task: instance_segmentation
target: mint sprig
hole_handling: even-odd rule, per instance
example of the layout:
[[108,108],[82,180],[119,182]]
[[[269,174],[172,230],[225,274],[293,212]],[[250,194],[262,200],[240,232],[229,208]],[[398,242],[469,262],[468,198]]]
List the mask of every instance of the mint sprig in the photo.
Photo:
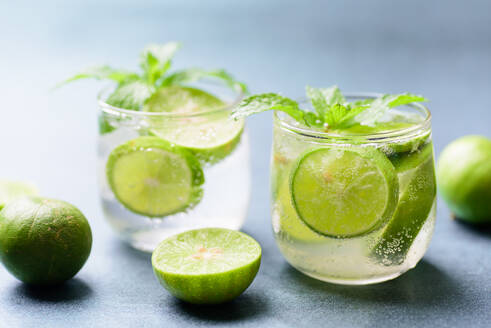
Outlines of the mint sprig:
[[334,86],[327,88],[314,88],[306,86],[306,94],[312,105],[314,111],[301,109],[298,103],[290,99],[274,93],[270,93],[254,95],[243,100],[231,115],[236,119],[245,117],[254,114],[266,111],[273,110],[283,111],[297,121],[309,127],[322,128],[326,130],[334,130],[345,129],[358,124],[361,125],[373,126],[392,108],[416,102],[424,102],[428,100],[424,97],[408,93],[395,95],[387,94],[378,98],[366,99],[348,103],[338,87]]
[[106,100],[107,103],[113,106],[131,110],[141,110],[148,99],[161,88],[173,85],[183,85],[191,83],[207,78],[215,79],[221,81],[226,85],[235,90],[239,89],[245,92],[246,88],[245,84],[239,82],[233,78],[233,76],[224,70],[205,70],[198,68],[192,68],[169,73],[175,53],[180,49],[181,44],[177,42],[170,42],[165,44],[153,44],[149,45],[143,49],[140,55],[140,72],[135,72],[112,68],[109,66],[100,66],[89,68],[60,83],[57,87],[72,82],[82,79],[90,78],[100,80],[108,80],[116,83],[116,87]]

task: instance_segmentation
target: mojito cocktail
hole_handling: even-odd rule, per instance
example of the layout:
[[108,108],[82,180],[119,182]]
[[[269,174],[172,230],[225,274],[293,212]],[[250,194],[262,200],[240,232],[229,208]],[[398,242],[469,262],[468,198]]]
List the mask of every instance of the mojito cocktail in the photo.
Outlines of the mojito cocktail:
[[172,56],[179,46],[175,42],[163,45],[152,45],[144,49],[141,55],[141,73],[133,73],[114,69],[104,66],[79,75],[74,78],[92,77],[108,79],[117,82],[116,87],[103,91],[99,97],[99,110],[98,175],[103,210],[106,219],[121,238],[140,250],[153,251],[156,245],[166,237],[187,230],[208,227],[240,229],[245,219],[249,200],[250,187],[249,146],[243,120],[231,120],[230,113],[243,97],[245,87],[223,70],[206,71],[194,68],[168,73]]
[[360,95],[342,96],[337,88],[321,89],[310,88],[308,94],[312,103],[297,103],[285,98],[273,98],[271,94],[245,100],[241,110],[258,110],[263,104],[276,109],[274,120],[274,136],[271,162],[272,222],[275,239],[280,250],[288,262],[303,273],[321,280],[345,284],[363,284],[379,282],[393,278],[415,266],[427,249],[433,230],[435,219],[435,198],[436,194],[433,153],[431,138],[430,115],[427,109],[413,101],[423,101],[422,97],[411,95]]

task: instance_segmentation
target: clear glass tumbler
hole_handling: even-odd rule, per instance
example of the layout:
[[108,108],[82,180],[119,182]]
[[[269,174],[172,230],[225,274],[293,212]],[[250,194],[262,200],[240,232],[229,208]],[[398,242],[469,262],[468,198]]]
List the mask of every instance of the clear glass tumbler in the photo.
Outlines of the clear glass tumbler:
[[246,217],[250,195],[250,171],[249,142],[243,121],[232,121],[228,115],[243,97],[242,92],[210,83],[200,83],[197,87],[215,95],[228,105],[204,112],[182,113],[132,111],[111,106],[104,101],[107,94],[103,91],[99,97],[99,114],[98,169],[100,194],[105,218],[120,237],[137,249],[151,252],[159,242],[168,236],[187,230],[208,227],[220,227],[232,229],[240,229]]
[[[391,110],[391,117],[383,124],[392,128],[370,133],[354,129],[341,135],[310,130],[300,125],[282,112],[276,112],[274,116],[274,136],[271,163],[272,222],[276,242],[285,259],[294,267],[305,274],[320,280],[342,284],[367,284],[380,282],[394,278],[415,266],[427,250],[435,224],[436,192],[430,113],[427,108],[418,103]],[[349,101],[378,97],[374,94],[353,94],[347,97]]]

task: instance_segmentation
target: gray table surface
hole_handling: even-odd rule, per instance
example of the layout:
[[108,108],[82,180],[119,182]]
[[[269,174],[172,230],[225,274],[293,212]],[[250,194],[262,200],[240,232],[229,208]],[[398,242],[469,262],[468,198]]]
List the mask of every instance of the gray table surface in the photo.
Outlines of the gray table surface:
[[96,112],[95,95],[100,85],[89,80],[51,93],[48,88],[68,75],[89,64],[112,63],[118,66],[135,67],[138,50],[148,43],[181,40],[185,45],[175,61],[176,66],[226,67],[249,84],[253,92],[278,91],[293,97],[302,96],[304,85],[325,86],[336,83],[348,91],[418,92],[431,99],[436,154],[455,137],[473,133],[491,136],[491,3],[484,1],[279,1],[83,1],[5,1],[0,1],[0,27],[1,177],[35,181],[45,195],[70,201],[83,210],[93,227],[94,243],[90,259],[75,279],[58,289],[40,290],[26,288],[0,267],[0,327],[179,327],[183,326],[302,327],[489,327],[491,323],[491,234],[489,230],[479,231],[450,220],[446,206],[440,200],[435,234],[428,252],[416,268],[394,281],[363,287],[348,287],[325,284],[301,275],[284,261],[274,243],[270,227],[268,173],[272,118],[267,114],[251,118],[249,124],[252,141],[253,192],[249,215],[243,230],[256,238],[262,244],[264,255],[259,275],[247,292],[232,303],[218,307],[196,307],[177,301],[160,288],[152,272],[148,255],[132,250],[117,239],[102,218],[95,178]]

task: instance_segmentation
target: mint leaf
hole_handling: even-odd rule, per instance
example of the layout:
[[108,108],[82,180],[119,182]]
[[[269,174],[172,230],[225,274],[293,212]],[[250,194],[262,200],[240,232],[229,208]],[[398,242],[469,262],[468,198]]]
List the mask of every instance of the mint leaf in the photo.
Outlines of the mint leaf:
[[408,104],[415,102],[425,102],[429,101],[425,98],[421,96],[408,93],[404,93],[406,94],[393,95],[393,100],[389,103],[389,107],[392,108]]
[[383,96],[379,98],[374,99],[365,110],[355,117],[355,121],[362,125],[373,126],[387,113],[389,109],[395,107],[408,104],[414,102],[423,102],[428,100],[421,96],[420,96],[407,93],[405,94],[392,95],[388,94]]
[[149,84],[153,84],[168,71],[171,66],[171,61],[175,53],[180,47],[180,43],[176,42],[170,42],[162,45],[156,44],[151,44],[144,48],[141,54],[140,65],[143,71],[144,71],[144,75]]
[[112,106],[129,110],[140,110],[146,101],[155,91],[155,87],[144,82],[140,81],[136,81],[121,85],[107,98],[106,103]]
[[242,118],[254,114],[270,110],[276,110],[284,112],[299,122],[303,122],[308,125],[310,124],[304,120],[304,111],[300,109],[298,103],[290,99],[274,93],[267,93],[252,96],[247,98],[242,101],[232,113],[231,116],[234,119]]
[[325,116],[324,120],[327,124],[329,128],[335,128],[343,119],[346,115],[348,111],[348,108],[341,104],[337,103],[332,106],[329,109],[325,114]]
[[306,89],[306,93],[319,117],[324,118],[327,112],[333,105],[338,104],[344,104],[346,101],[340,90],[337,86],[333,86],[328,88],[313,88],[307,85]]
[[94,67],[90,67],[71,77],[55,86],[56,88],[71,82],[82,79],[91,78],[99,80],[110,80],[114,81],[118,83],[123,83],[139,79],[138,74],[131,72],[126,71],[112,68],[108,66],[96,66]]
[[209,71],[198,68],[191,68],[189,69],[181,70],[168,75],[163,79],[160,86],[164,86],[187,83],[192,83],[200,80],[206,78],[215,78],[221,80],[226,83],[229,87],[233,89],[238,88],[245,92],[248,90],[245,84],[238,81],[230,74],[224,70],[213,70]]

